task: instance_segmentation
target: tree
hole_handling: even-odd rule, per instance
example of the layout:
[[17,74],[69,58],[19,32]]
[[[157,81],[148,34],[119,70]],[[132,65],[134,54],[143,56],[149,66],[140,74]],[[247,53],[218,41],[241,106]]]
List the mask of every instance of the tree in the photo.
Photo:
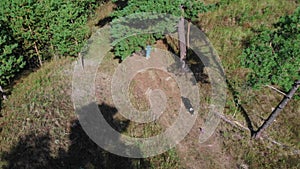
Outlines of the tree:
[[65,1],[43,0],[16,0],[12,1],[8,0],[2,0],[0,3],[0,59],[0,85],[6,86],[17,73],[26,66],[35,67],[41,66],[44,61],[53,58],[51,57],[72,56],[77,56],[89,35],[89,30],[86,24],[88,17],[91,12],[91,9],[95,8],[99,1],[93,0],[85,0],[75,1],[71,0]]
[[[118,18],[130,15],[130,14],[146,12],[159,13],[164,13],[179,17],[181,16],[186,19],[190,22],[197,18],[199,13],[202,13],[207,11],[213,7],[213,5],[205,5],[203,2],[199,1],[172,0],[157,0],[153,1],[139,0],[129,0],[126,7],[115,11],[112,15],[114,18]],[[114,52],[115,56],[119,57],[122,59],[124,59],[131,54],[140,50],[146,47],[146,45],[153,44],[156,40],[164,38],[164,33],[157,33],[151,35],[147,34],[143,34],[129,37],[119,42],[114,44]],[[126,34],[130,35],[130,32],[125,32],[128,30],[113,25],[112,32],[112,37],[117,39],[122,35]],[[170,32],[171,32],[177,29],[174,26],[173,28]],[[185,55],[182,55],[182,60],[185,60]],[[168,25],[161,24],[166,28]],[[185,35],[185,30],[181,33]],[[186,46],[185,42],[183,46]],[[118,0],[114,0],[115,2]]]
[[0,70],[0,86],[3,85],[7,85],[10,81],[15,75],[17,73],[25,66],[25,62],[21,52],[18,47],[19,47],[18,43],[17,42],[13,37],[12,35],[12,31],[9,27],[6,21],[0,19]]

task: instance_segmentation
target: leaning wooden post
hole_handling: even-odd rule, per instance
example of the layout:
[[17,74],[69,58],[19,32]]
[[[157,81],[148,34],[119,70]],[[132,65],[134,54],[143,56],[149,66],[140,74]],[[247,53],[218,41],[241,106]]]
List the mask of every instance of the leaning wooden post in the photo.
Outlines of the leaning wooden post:
[[255,138],[259,138],[264,130],[269,126],[272,124],[275,119],[287,104],[289,102],[296,92],[300,85],[300,80],[296,81],[290,90],[285,96],[275,109],[273,111],[270,115],[267,120],[266,119],[262,126],[258,128],[258,130],[254,133],[252,137]]
[[186,57],[186,39],[185,35],[184,20],[184,10],[182,6],[180,6],[182,13],[181,17],[178,23],[178,32],[180,48],[180,59],[182,63],[182,68],[184,69],[186,66],[186,61],[185,63]]
[[186,37],[187,41],[186,39],[187,43],[187,49],[191,48],[190,47],[190,33],[191,21],[188,21],[187,35],[187,39]]

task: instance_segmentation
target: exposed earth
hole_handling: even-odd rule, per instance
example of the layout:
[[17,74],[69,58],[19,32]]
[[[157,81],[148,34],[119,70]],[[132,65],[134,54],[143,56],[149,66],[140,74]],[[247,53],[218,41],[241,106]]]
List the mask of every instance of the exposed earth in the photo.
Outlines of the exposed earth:
[[[140,111],[145,111],[150,108],[149,95],[146,94],[150,90],[159,89],[163,90],[168,99],[166,108],[160,118],[155,122],[147,124],[140,124],[133,122],[129,123],[126,130],[122,132],[133,137],[148,137],[161,133],[172,124],[178,115],[180,107],[182,103],[180,96],[180,90],[174,79],[171,75],[161,70],[155,69],[148,69],[136,74],[136,75],[132,80],[129,87],[129,96],[133,107]],[[185,139],[176,146],[181,161],[182,167],[190,169],[207,168],[235,168],[235,162],[231,156],[222,151],[222,139],[219,135],[218,129],[213,136],[204,143],[200,144],[199,141],[199,137],[205,116],[208,112],[208,104],[205,98],[208,98],[210,93],[210,85],[207,81],[207,79],[201,79],[206,80],[205,83],[198,81],[199,90],[201,97],[201,107],[199,111],[199,115],[192,129]],[[96,90],[99,105],[104,103],[113,107],[114,106],[110,91],[112,78],[115,69],[118,63],[110,60],[110,61],[104,61],[99,67],[96,80],[97,87]],[[167,50],[167,48],[161,41],[157,41],[156,48]],[[163,53],[155,51],[151,54],[156,57],[163,57]],[[113,116],[120,121],[124,120],[121,114],[117,113]],[[130,57],[144,57],[139,53],[134,55]],[[203,73],[202,77],[208,77],[202,72],[195,72],[198,73]],[[151,130],[146,133],[145,130]]]

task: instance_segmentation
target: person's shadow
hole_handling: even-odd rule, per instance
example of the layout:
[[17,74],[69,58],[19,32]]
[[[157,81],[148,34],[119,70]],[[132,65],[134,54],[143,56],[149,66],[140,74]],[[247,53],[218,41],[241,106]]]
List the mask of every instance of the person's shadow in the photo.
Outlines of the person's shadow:
[[[51,157],[51,144],[53,139],[49,133],[43,135],[37,136],[33,133],[25,136],[8,152],[4,154],[1,158],[9,163],[3,168],[7,169],[33,169],[48,168],[54,169],[58,168],[93,169],[105,168],[110,169],[114,169],[149,168],[149,163],[143,159],[134,159],[122,157],[112,154],[104,150],[92,141],[82,128],[78,120],[72,121],[71,132],[69,136],[71,144],[67,149],[60,149],[58,157]],[[98,106],[107,122],[114,128],[120,132],[124,131],[128,127],[129,121],[120,121],[113,118],[113,115],[117,113],[117,109],[104,104]]]

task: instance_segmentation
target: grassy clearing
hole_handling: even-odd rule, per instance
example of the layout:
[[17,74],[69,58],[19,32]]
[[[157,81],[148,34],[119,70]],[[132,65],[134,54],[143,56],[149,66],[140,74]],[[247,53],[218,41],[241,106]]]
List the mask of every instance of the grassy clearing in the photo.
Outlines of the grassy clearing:
[[[2,113],[3,117],[0,120],[1,127],[0,144],[1,149],[0,158],[0,168],[35,168],[67,168],[85,168],[89,169],[98,168],[159,168],[163,169],[170,168],[180,168],[180,161],[175,149],[173,149],[163,154],[157,156],[144,159],[133,159],[125,158],[113,155],[100,148],[88,137],[80,126],[73,108],[71,97],[72,63],[73,59],[67,58],[45,64],[43,68],[31,74],[16,85],[11,95],[4,105]],[[142,131],[143,136],[150,136],[157,130],[157,126],[153,125],[147,125]],[[123,134],[130,134],[130,126]],[[105,67],[103,67],[105,72],[113,72]],[[110,61],[114,62],[112,58],[105,61]]]
[[[261,125],[264,119],[266,119],[274,107],[278,104],[282,97],[275,92],[268,88],[264,88],[259,91],[255,91],[244,85],[248,70],[241,68],[238,57],[247,45],[247,39],[252,36],[255,36],[255,32],[262,26],[269,27],[278,20],[280,16],[293,13],[297,6],[299,5],[297,1],[279,1],[275,0],[259,1],[242,0],[240,1],[228,1],[224,0],[220,7],[215,11],[201,15],[199,22],[201,27],[207,34],[211,42],[218,52],[226,72],[228,82],[232,87],[227,101],[226,112],[227,116],[239,122],[245,126],[247,126],[244,116],[241,111],[237,108],[236,103],[233,98],[233,94],[236,95],[239,103],[246,111],[255,129]],[[287,146],[278,146],[264,139],[256,141],[250,139],[250,133],[237,130],[225,124],[220,129],[224,136],[224,149],[232,155],[236,159],[238,164],[245,164],[251,168],[299,168],[299,155],[292,155],[294,150],[299,150],[299,125],[300,119],[297,114],[300,112],[299,105],[299,101],[292,101],[281,114],[273,125],[266,132],[267,137],[277,141]]]
[[[38,137],[44,135],[51,135],[53,140],[58,146],[50,146],[51,152],[49,150],[49,156],[55,155],[58,151],[58,147],[64,148],[69,141],[68,137],[66,136],[70,129],[66,126],[70,125],[70,120],[74,119],[75,115],[71,104],[70,93],[71,95],[70,86],[71,74],[70,70],[72,58],[58,60],[45,65],[43,68],[31,74],[27,77],[21,80],[14,88],[11,95],[8,100],[4,102],[4,106],[2,112],[3,117],[0,120],[1,133],[0,137],[1,157],[8,161],[12,159],[6,159],[9,155],[5,153],[10,151],[13,146],[18,144],[19,140],[26,139],[26,136],[31,135],[34,137]],[[3,159],[0,161],[5,163]],[[33,154],[33,158],[36,158]]]
[[[96,93],[102,93],[97,100],[99,104],[104,103],[109,105],[113,105],[113,102],[110,91],[111,79],[115,70],[118,65],[118,60],[112,58],[112,53],[109,53],[103,58],[103,62],[99,66],[99,67],[96,79],[96,83],[99,88],[100,89],[96,89]],[[164,153],[153,157],[146,158],[142,160],[142,159],[133,160],[134,166],[133,168],[149,168],[154,169],[158,168],[161,169],[178,168],[182,168],[180,159],[176,151],[176,147]],[[142,124],[133,122],[128,122],[126,128],[122,131],[122,134],[127,135],[133,137],[149,137],[154,136],[162,132],[166,127],[161,125],[157,122],[154,122]],[[129,94],[132,105],[139,110],[148,110],[146,106],[149,104],[147,99],[143,98],[144,96],[144,92],[135,95],[137,91],[133,91],[133,87],[134,88],[137,81],[133,80],[129,87]],[[114,115],[114,119],[117,121],[123,121],[123,124],[126,123],[126,118],[125,120],[119,112]],[[103,96],[108,96],[104,99]]]
[[[232,71],[237,69],[240,67],[239,62],[237,56],[240,55],[247,42],[247,38],[254,35],[255,30],[259,29],[263,25],[267,27],[271,27],[279,18],[281,16],[292,13],[296,9],[297,5],[297,1],[290,1],[268,0],[264,1],[260,0],[256,1],[246,0],[222,0],[219,7],[215,11],[206,13],[201,15],[199,22],[200,27],[204,30],[217,51],[223,62],[225,68],[228,75],[232,76]],[[211,3],[214,2],[220,2],[218,1],[206,1]]]
[[[5,101],[0,120],[0,158],[0,167],[17,168],[24,167],[25,164],[30,164],[34,167],[48,166],[50,168],[86,168],[90,169],[98,167],[109,168],[159,168],[163,169],[170,168],[184,168],[184,165],[178,155],[175,148],[161,155],[145,159],[128,159],[112,155],[95,145],[85,134],[76,120],[70,96],[71,88],[72,59],[68,58],[46,63],[41,69],[21,80],[15,85],[9,100]],[[238,57],[247,43],[248,38],[255,35],[255,31],[262,25],[269,27],[282,15],[289,14],[299,5],[297,1],[261,0],[256,1],[248,0],[222,0],[221,6],[214,11],[201,15],[198,24],[206,33],[222,59],[229,83],[233,86],[233,91],[228,91],[229,96],[226,107],[226,116],[231,119],[247,126],[244,116],[237,107],[232,94],[237,95],[240,104],[245,108],[255,129],[261,124],[282,97],[266,87],[260,91],[254,91],[243,85],[248,71],[240,67]],[[300,105],[299,101],[292,101],[277,119],[277,120],[266,132],[267,137],[287,146],[279,146],[265,139],[261,140],[250,140],[250,132],[241,130],[222,122],[216,132],[222,144],[222,150],[236,161],[235,167],[240,168],[246,167],[253,168],[299,168],[299,154],[293,150],[300,150],[300,129],[299,125],[300,119]],[[98,20],[105,19],[109,21],[108,15],[115,6],[110,1],[99,8],[89,23],[89,27],[94,31],[101,24]],[[104,61],[101,73],[112,74],[117,63],[110,54]],[[223,164],[213,164],[217,156],[208,154],[214,152],[204,152],[208,155],[199,158],[208,160],[208,168],[222,168]],[[144,135],[150,135],[161,130],[154,126],[147,126],[140,132]],[[132,123],[124,133],[130,134],[132,130],[136,129]],[[214,0],[206,0],[205,3],[215,3],[220,1]]]
[[[4,102],[4,106],[1,112],[2,116],[0,119],[0,147],[1,151],[0,156],[0,168],[86,168],[88,169],[99,168],[179,168],[179,160],[174,149],[161,155],[144,159],[130,159],[116,156],[109,153],[100,148],[94,143],[89,138],[81,128],[74,111],[71,99],[72,62],[72,58],[66,58],[45,63],[41,69],[18,81],[13,90],[8,100]],[[89,24],[92,31],[98,28],[99,20],[106,18],[115,5],[109,2],[99,8]],[[118,61],[110,55],[104,59],[104,63],[113,63],[100,66],[105,74],[112,74]],[[152,133],[156,128],[147,127],[144,131],[145,135]]]

